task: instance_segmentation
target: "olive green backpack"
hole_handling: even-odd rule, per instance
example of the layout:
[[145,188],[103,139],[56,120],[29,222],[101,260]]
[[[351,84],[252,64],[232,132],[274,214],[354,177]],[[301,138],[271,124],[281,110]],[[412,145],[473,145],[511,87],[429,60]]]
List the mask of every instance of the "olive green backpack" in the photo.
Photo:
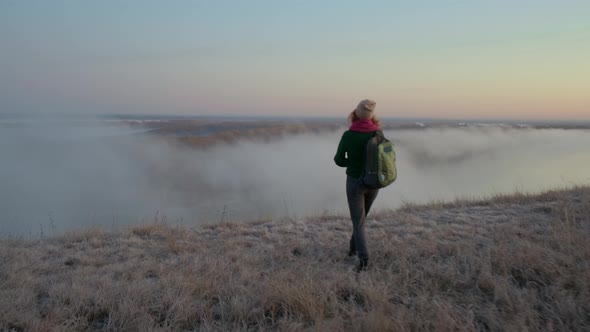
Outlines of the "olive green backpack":
[[374,136],[367,142],[365,154],[366,153],[365,165],[361,177],[363,184],[369,188],[376,189],[386,187],[395,181],[397,177],[395,147],[393,143],[384,137],[382,130],[377,130]]

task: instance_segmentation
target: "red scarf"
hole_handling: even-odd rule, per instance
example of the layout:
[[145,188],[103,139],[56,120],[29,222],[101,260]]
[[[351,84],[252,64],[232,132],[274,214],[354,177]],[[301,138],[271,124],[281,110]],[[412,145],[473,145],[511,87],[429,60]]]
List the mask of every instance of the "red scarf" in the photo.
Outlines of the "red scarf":
[[365,133],[373,132],[374,131],[379,130],[379,127],[370,119],[361,119],[356,121],[351,124],[350,129],[351,131],[355,131]]

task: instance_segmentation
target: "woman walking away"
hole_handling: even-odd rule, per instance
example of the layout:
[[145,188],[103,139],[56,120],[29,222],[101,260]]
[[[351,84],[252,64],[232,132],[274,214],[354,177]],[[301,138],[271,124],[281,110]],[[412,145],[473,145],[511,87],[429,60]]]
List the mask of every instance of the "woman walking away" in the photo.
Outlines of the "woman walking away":
[[374,136],[376,131],[380,129],[380,122],[375,116],[376,101],[365,99],[360,102],[355,110],[351,112],[348,118],[351,123],[350,128],[343,135],[340,141],[334,161],[339,167],[346,167],[347,180],[346,181],[346,192],[353,228],[348,255],[353,256],[358,254],[359,259],[359,263],[356,268],[357,272],[365,270],[367,266],[369,257],[365,237],[364,226],[367,215],[378,193],[379,189],[369,189],[360,181],[365,161],[365,153],[367,142]]

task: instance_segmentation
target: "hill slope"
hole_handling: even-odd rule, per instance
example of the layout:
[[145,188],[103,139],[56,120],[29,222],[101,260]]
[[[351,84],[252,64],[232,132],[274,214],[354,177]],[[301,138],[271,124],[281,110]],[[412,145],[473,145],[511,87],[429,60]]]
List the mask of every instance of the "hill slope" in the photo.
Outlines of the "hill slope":
[[68,234],[60,237],[29,240],[14,238],[0,238],[0,329],[7,330],[249,330],[269,329],[360,330],[501,330],[505,329],[562,330],[581,330],[590,328],[590,187],[532,195],[503,196],[481,201],[463,201],[425,206],[407,205],[398,211],[383,211],[369,217],[367,231],[371,262],[369,271],[357,274],[352,271],[355,262],[345,256],[351,229],[347,216],[326,216],[305,220],[262,221],[250,224],[228,223],[221,225],[187,228],[158,224],[137,226],[123,232],[110,233],[96,230]]

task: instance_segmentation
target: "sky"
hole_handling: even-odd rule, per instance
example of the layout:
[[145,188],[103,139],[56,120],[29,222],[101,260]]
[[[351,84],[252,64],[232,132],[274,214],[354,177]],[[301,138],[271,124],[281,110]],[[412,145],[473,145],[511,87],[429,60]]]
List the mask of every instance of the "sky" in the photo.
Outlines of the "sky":
[[402,1],[138,1],[38,1],[0,0],[0,114],[112,114],[326,116],[346,117],[362,98],[377,100],[377,113],[382,117],[573,119],[590,120],[590,1],[503,0],[489,1],[462,0]]

